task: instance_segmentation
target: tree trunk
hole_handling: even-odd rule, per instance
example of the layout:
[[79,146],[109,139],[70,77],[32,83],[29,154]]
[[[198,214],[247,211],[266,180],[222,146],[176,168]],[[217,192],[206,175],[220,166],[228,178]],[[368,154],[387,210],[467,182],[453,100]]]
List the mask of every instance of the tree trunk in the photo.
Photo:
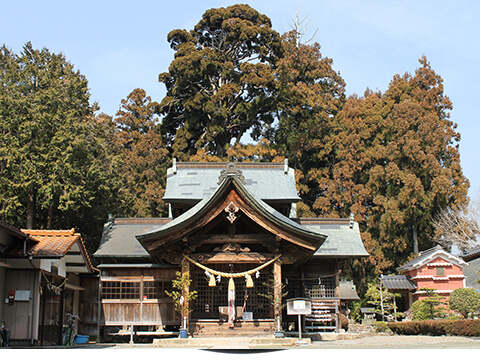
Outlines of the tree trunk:
[[29,189],[28,191],[27,208],[26,229],[33,229],[34,214],[35,202],[34,190],[33,189]]
[[415,254],[418,254],[419,252],[418,238],[417,233],[417,228],[416,223],[413,227],[413,250]]
[[47,225],[47,229],[52,229],[53,215],[53,201],[49,206],[48,212]]

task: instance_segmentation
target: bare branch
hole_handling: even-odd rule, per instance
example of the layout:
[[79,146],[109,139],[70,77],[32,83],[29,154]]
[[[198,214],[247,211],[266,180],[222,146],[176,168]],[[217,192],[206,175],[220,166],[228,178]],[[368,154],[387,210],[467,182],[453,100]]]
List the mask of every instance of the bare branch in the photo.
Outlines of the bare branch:
[[477,244],[480,232],[480,225],[478,219],[480,215],[480,203],[477,201],[462,205],[457,208],[448,207],[443,210],[432,220],[433,225],[436,231],[434,241],[445,247],[457,246],[463,253]]

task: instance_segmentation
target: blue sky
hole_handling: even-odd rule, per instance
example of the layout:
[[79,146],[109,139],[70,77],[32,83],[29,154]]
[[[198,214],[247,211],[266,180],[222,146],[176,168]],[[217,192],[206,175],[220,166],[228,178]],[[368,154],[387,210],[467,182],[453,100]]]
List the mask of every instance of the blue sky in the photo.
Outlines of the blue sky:
[[89,81],[92,100],[98,102],[102,111],[114,116],[121,102],[134,88],[143,88],[153,100],[160,101],[165,93],[164,85],[158,82],[158,74],[167,70],[174,54],[166,40],[168,32],[174,29],[192,29],[207,9],[227,6],[237,3],[246,3],[271,18],[274,29],[281,33],[289,29],[297,11],[300,19],[308,16],[311,35],[316,31],[316,40],[322,47],[323,55],[333,59],[333,67],[345,79],[347,95],[357,94],[362,95],[367,88],[384,92],[395,74],[413,73],[419,66],[418,60],[423,54],[427,57],[434,71],[444,79],[445,94],[454,102],[451,116],[461,134],[460,148],[462,167],[471,184],[470,196],[476,197],[480,187],[480,153],[476,144],[480,131],[477,88],[480,84],[479,60],[480,56],[480,1],[472,0],[443,1],[419,0],[323,0],[288,1],[284,0],[236,1],[163,1],[159,0],[115,1],[102,0],[60,1],[14,1],[0,0],[2,19],[0,23],[0,44],[5,44],[18,54],[26,42],[30,40],[35,48],[45,47],[56,53],[62,52]]

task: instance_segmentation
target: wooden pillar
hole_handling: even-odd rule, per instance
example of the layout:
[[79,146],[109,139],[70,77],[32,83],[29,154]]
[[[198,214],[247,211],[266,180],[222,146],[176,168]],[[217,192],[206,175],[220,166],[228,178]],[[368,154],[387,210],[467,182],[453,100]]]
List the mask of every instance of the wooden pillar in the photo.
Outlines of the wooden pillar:
[[[183,314],[181,314],[181,329],[185,324],[187,330],[189,327],[189,317],[190,311],[188,311],[190,305],[188,302],[189,294],[189,290],[190,292],[189,286],[185,285],[182,292],[183,292],[183,296],[185,303],[186,301],[186,305],[184,308],[188,310]],[[190,278],[190,263],[187,259],[183,258],[182,260],[181,267],[182,277],[184,277],[186,273]]]
[[[282,279],[281,266],[281,262],[278,258],[273,264],[274,287],[274,297],[275,301],[274,312],[274,317],[275,321],[278,321],[281,325],[281,319],[282,313],[281,309],[282,301]],[[276,325],[279,326],[279,324]]]

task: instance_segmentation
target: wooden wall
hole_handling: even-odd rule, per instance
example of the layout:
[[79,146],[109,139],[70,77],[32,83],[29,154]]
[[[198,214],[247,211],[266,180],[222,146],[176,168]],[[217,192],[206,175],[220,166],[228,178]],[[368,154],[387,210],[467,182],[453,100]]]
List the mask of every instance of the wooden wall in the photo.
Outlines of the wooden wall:
[[173,302],[169,297],[162,294],[156,298],[148,297],[141,292],[133,298],[126,299],[122,298],[106,298],[105,294],[99,299],[103,284],[107,282],[139,283],[143,292],[143,284],[147,282],[156,282],[170,284],[175,277],[175,273],[179,269],[174,267],[170,268],[112,268],[102,269],[100,276],[82,278],[81,285],[86,290],[81,292],[80,313],[81,324],[79,328],[79,333],[92,335],[101,333],[104,326],[126,326],[130,325],[143,326],[156,326],[161,329],[165,325],[179,325]]

